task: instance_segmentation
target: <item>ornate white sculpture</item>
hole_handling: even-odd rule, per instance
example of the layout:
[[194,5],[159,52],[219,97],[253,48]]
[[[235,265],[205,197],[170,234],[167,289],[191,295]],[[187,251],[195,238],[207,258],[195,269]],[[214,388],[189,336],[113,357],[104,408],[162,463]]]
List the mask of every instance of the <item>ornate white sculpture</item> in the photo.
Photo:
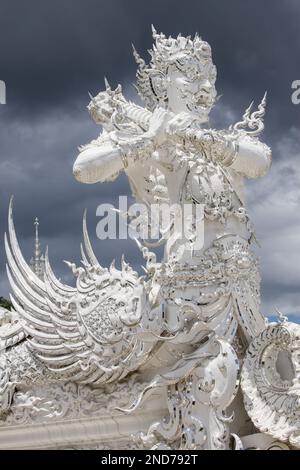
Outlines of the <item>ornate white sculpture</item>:
[[2,326],[11,322],[11,312],[8,310],[2,307],[0,307],[0,326]]
[[[190,236],[179,233],[174,222],[160,240],[165,246],[164,259],[159,263],[149,244],[139,245],[146,261],[146,276],[140,278],[123,260],[121,269],[101,267],[95,256],[88,237],[85,217],[83,226],[84,244],[82,251],[83,267],[69,266],[78,280],[74,289],[55,279],[46,254],[44,278],[40,279],[31,270],[22,256],[14,230],[11,206],[9,216],[9,235],[6,241],[9,279],[14,293],[13,302],[19,321],[0,333],[0,403],[5,421],[13,420],[9,414],[18,401],[13,402],[15,390],[28,400],[28,389],[33,383],[37,387],[70,382],[96,387],[125,379],[129,372],[137,371],[139,390],[129,404],[115,403],[120,413],[133,414],[146,405],[151,395],[158,394],[168,411],[165,418],[152,423],[147,432],[136,433],[135,441],[140,447],[182,449],[275,448],[300,447],[299,392],[299,327],[286,321],[269,325],[260,311],[260,279],[257,260],[251,250],[255,235],[244,202],[244,179],[262,176],[268,171],[271,161],[271,150],[257,138],[263,129],[266,95],[255,112],[248,108],[241,121],[226,130],[215,130],[208,127],[209,114],[216,100],[216,69],[212,61],[210,46],[198,36],[167,38],[153,29],[154,44],[149,65],[133,50],[138,65],[137,89],[145,104],[145,109],[125,100],[120,84],[114,91],[106,81],[106,90],[92,98],[88,108],[95,122],[104,127],[99,138],[82,147],[74,165],[74,175],[80,182],[93,183],[112,180],[123,170],[127,175],[135,198],[149,207],[153,204],[187,205],[191,206]],[[196,243],[197,212],[193,209],[199,204],[204,205],[204,246],[199,249]],[[249,424],[245,411],[254,423]]]

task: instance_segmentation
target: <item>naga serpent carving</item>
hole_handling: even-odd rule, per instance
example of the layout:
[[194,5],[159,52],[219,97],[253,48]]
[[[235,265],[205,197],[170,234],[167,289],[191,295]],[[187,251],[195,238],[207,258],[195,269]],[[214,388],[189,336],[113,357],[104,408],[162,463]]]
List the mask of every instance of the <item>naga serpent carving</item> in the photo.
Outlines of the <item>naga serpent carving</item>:
[[[123,259],[121,269],[101,267],[94,253],[88,237],[85,216],[83,226],[82,268],[69,263],[76,280],[76,288],[66,286],[55,277],[46,254],[44,279],[38,279],[22,256],[17,240],[10,205],[8,236],[5,242],[8,262],[8,275],[13,292],[14,321],[0,328],[0,401],[2,414],[9,413],[15,390],[29,389],[32,384],[42,385],[71,382],[96,386],[126,379],[130,372],[136,371],[141,381],[141,393],[121,412],[131,413],[140,408],[154,391],[160,394],[169,412],[163,421],[154,423],[146,433],[134,436],[142,447],[170,449],[243,449],[243,437],[256,431],[255,447],[259,448],[264,436],[269,436],[294,448],[300,447],[299,395],[299,326],[286,321],[270,325],[260,311],[260,279],[258,261],[252,250],[256,238],[244,200],[244,179],[264,176],[271,165],[271,150],[258,139],[264,127],[266,94],[255,112],[247,108],[241,121],[223,130],[210,129],[207,124],[210,112],[216,101],[216,69],[212,61],[210,46],[198,36],[170,38],[153,30],[154,45],[149,65],[133,50],[138,65],[137,89],[145,104],[145,108],[125,100],[120,84],[114,91],[106,80],[106,89],[91,99],[88,109],[94,121],[103,127],[99,137],[81,148],[73,168],[74,176],[84,184],[114,180],[121,172],[126,172],[134,197],[150,210],[152,204],[173,204],[191,209],[190,232],[184,237],[173,222],[156,244],[137,242],[144,256],[146,274],[140,278]],[[202,246],[196,245],[198,215],[195,209],[199,204],[203,207],[204,237]],[[160,261],[150,247],[165,244],[164,258]]]

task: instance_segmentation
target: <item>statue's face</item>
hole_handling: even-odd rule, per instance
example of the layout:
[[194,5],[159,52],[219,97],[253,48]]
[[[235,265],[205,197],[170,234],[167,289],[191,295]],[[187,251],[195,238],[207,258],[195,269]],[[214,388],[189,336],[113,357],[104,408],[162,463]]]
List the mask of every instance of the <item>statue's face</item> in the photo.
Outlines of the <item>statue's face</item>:
[[190,62],[179,62],[169,67],[167,81],[168,108],[176,114],[182,112],[188,112],[196,115],[201,122],[207,122],[209,114],[215,101],[216,95],[215,83],[216,79],[216,69],[211,60],[204,65],[196,61]]

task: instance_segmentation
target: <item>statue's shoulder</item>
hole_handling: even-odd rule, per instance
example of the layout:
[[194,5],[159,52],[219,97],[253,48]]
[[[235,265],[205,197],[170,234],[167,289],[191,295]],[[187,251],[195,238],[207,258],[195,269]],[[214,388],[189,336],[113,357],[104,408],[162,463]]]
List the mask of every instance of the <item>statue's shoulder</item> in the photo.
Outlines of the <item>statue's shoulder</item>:
[[83,145],[79,147],[78,148],[79,151],[82,152],[88,149],[101,146],[104,145],[106,145],[112,142],[112,140],[109,132],[108,132],[104,129],[102,129],[99,135],[96,139],[94,139],[88,143]]

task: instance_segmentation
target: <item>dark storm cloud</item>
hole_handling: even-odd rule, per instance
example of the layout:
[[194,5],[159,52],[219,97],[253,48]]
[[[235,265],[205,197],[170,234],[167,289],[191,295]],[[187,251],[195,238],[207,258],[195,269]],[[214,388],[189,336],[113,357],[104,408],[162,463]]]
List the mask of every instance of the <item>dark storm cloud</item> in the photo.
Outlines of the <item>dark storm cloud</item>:
[[197,30],[213,47],[215,61],[219,69],[219,91],[225,95],[224,100],[244,107],[253,97],[260,98],[265,89],[269,90],[270,100],[277,113],[270,111],[269,121],[283,128],[295,121],[297,112],[290,102],[290,84],[299,75],[298,64],[300,38],[298,33],[300,14],[300,7],[296,1],[257,0],[249,2],[209,0],[177,1],[171,0],[131,1],[117,0],[108,1],[94,0],[53,0],[49,1],[31,0],[24,2],[17,0],[1,0],[0,41],[1,73],[9,85],[8,98],[12,110],[16,106],[26,112],[41,110],[50,106],[62,106],[65,101],[85,100],[87,90],[97,91],[104,75],[108,75],[115,83],[126,78],[133,80],[135,68],[131,53],[131,43],[134,42],[139,50],[146,55],[146,51],[151,45],[150,23],[154,23],[158,29],[170,34],[192,34]]
[[[22,248],[29,259],[33,251],[33,221],[35,216],[39,216],[41,237],[44,247],[49,244],[51,258],[59,273],[67,274],[67,268],[63,269],[61,261],[65,259],[79,261],[79,247],[81,240],[81,228],[83,211],[87,206],[91,230],[91,237],[104,264],[108,264],[114,257],[121,258],[122,250],[128,253],[131,262],[136,263],[139,257],[138,249],[133,242],[103,241],[95,240],[95,227],[98,220],[95,215],[96,209],[100,203],[109,202],[118,207],[118,195],[129,193],[127,180],[124,176],[118,179],[114,184],[88,185],[79,184],[72,175],[72,165],[77,152],[76,145],[87,141],[96,136],[99,131],[89,120],[87,113],[82,117],[57,110],[55,113],[50,111],[38,120],[28,117],[26,121],[17,117],[13,120],[8,120],[5,125],[0,126],[1,155],[0,166],[1,183],[0,188],[0,218],[1,240],[6,226],[6,215],[10,195],[14,193],[14,210],[17,232],[20,236]],[[4,277],[4,251],[0,249],[0,275]],[[134,256],[130,258],[131,251]]]
[[[131,42],[146,57],[151,44],[151,23],[167,34],[193,34],[197,31],[212,45],[215,64],[218,68],[218,93],[224,94],[214,112],[213,123],[219,126],[227,125],[240,117],[251,100],[259,100],[267,88],[269,95],[265,139],[273,147],[274,166],[269,176],[249,187],[250,204],[259,235],[267,245],[261,251],[264,279],[263,290],[265,307],[268,312],[276,305],[296,313],[296,305],[300,303],[297,288],[300,276],[296,259],[300,250],[300,223],[296,209],[300,199],[300,176],[294,168],[299,166],[299,124],[300,108],[291,103],[291,82],[300,78],[299,56],[300,48],[300,3],[295,0],[253,0],[249,3],[238,0],[154,0],[150,1],[124,0],[43,0],[0,0],[0,79],[6,81],[8,105],[0,107],[0,234],[1,240],[6,224],[6,215],[9,195],[15,193],[15,212],[17,229],[24,252],[28,258],[32,250],[33,217],[37,214],[40,218],[44,245],[49,243],[55,270],[60,275],[70,277],[67,269],[63,267],[61,259],[78,260],[81,237],[81,219],[85,206],[89,211],[92,238],[97,252],[102,254],[104,265],[124,251],[129,253],[129,259],[136,265],[141,262],[136,248],[132,242],[100,242],[95,239],[95,208],[103,201],[117,202],[117,195],[129,193],[127,181],[124,177],[111,184],[97,185],[83,185],[76,182],[72,175],[72,165],[79,145],[95,137],[99,131],[86,113],[87,91],[95,93],[101,88],[104,74],[116,85],[119,81],[125,85],[127,95],[134,96],[129,84],[134,81],[135,66],[131,51]],[[0,294],[7,294],[8,286],[4,269],[4,253],[0,248]],[[289,249],[283,249],[286,236],[286,227],[293,227],[293,237],[289,236]],[[272,225],[274,232],[268,231]]]

